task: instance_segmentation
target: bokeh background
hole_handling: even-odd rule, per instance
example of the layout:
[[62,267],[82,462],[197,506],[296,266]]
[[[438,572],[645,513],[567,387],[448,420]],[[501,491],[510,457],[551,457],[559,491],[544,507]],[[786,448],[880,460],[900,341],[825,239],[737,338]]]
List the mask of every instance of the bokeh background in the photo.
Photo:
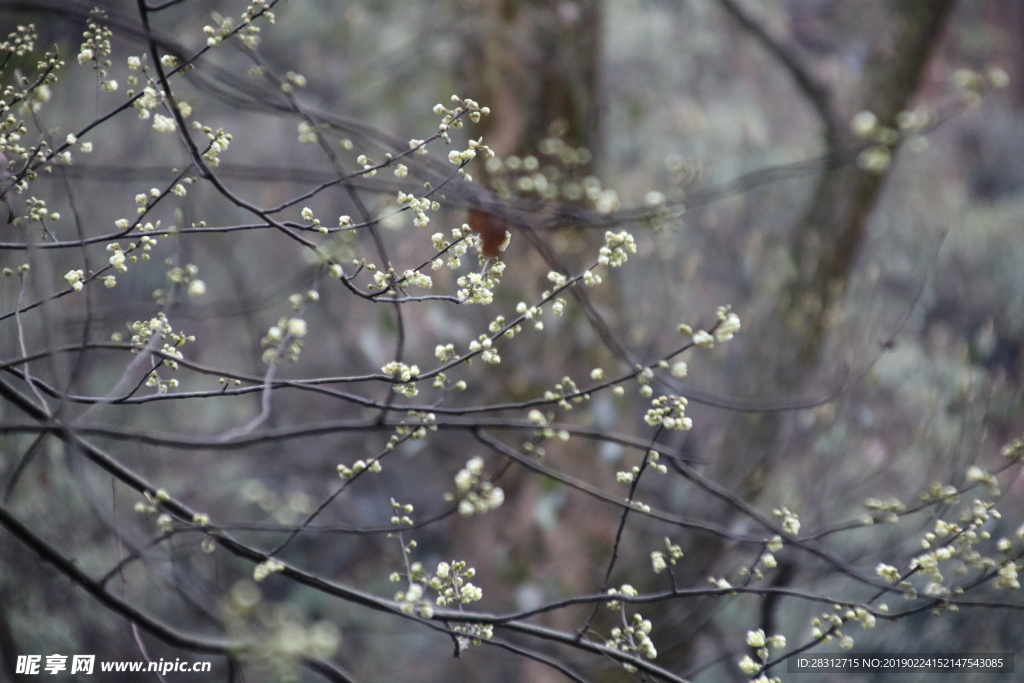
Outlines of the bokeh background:
[[[469,167],[481,192],[453,184],[428,228],[414,227],[407,213],[385,219],[380,230],[393,261],[410,267],[430,256],[430,233],[458,227],[481,200],[515,207],[571,273],[589,266],[608,228],[633,231],[639,253],[587,294],[620,342],[639,358],[654,359],[680,345],[678,323],[708,328],[717,306],[729,303],[744,321],[736,340],[685,357],[693,430],[664,438],[680,456],[764,513],[783,505],[798,512],[808,533],[862,518],[866,498],[899,498],[909,507],[934,483],[961,485],[971,465],[995,469],[1002,445],[1021,434],[1024,328],[1024,7],[1018,1],[790,0],[774,3],[703,0],[293,0],[276,8],[277,25],[263,28],[259,54],[270,70],[305,76],[296,98],[337,118],[327,136],[351,168],[358,152],[377,157],[437,130],[432,106],[456,93],[491,107],[491,116],[455,136],[483,136],[501,161]],[[288,623],[337,645],[335,657],[359,680],[563,681],[544,666],[484,647],[452,659],[450,639],[281,580],[259,584],[267,611],[238,619],[231,592],[252,569],[235,558],[200,553],[200,534],[182,534],[153,547],[154,521],[132,510],[139,499],[51,438],[20,473],[6,504],[86,569],[101,575],[134,547],[145,555],[112,581],[146,608],[190,629],[279,636]],[[322,298],[304,313],[312,333],[299,363],[281,370],[289,378],[373,374],[393,357],[398,332],[389,307],[364,303],[319,280],[316,265],[270,230],[170,238],[110,290],[60,299],[25,318],[30,350],[125,332],[125,323],[154,315],[153,289],[168,288],[162,260],[197,264],[208,294],[176,303],[169,317],[198,340],[184,351],[195,362],[262,377],[260,338],[289,308],[287,296],[316,287]],[[502,476],[506,505],[482,518],[447,517],[415,533],[424,565],[461,557],[477,568],[487,611],[513,611],[601,588],[621,512],[514,467]],[[282,535],[241,526],[294,525],[338,486],[334,467],[381,451],[388,432],[331,434],[232,450],[178,449],[97,439],[134,469],[263,548]],[[325,576],[390,597],[388,575],[402,564],[395,540],[362,531],[385,525],[392,496],[430,517],[446,509],[440,498],[468,457],[488,452],[467,433],[443,430],[400,449],[381,475],[341,497],[288,550],[287,559]],[[180,86],[197,119],[234,136],[220,171],[242,197],[272,207],[332,176],[319,147],[297,143],[297,117],[266,104],[245,54],[222,45]],[[11,537],[0,535],[0,655],[9,673],[12,653],[94,653],[104,659],[141,659],[130,626],[57,575]],[[108,234],[115,219],[132,216],[134,195],[165,182],[188,161],[177,144],[128,111],[89,134],[96,150],[37,184],[52,209],[81,216],[85,234]],[[655,625],[660,666],[696,681],[740,680],[745,630],[762,627],[803,644],[820,605],[742,596],[664,601],[643,608]],[[502,365],[459,369],[471,388],[450,400],[455,407],[532,399],[568,375],[584,386],[592,367],[617,367],[578,303],[570,298],[565,315],[502,346]],[[916,615],[857,634],[857,652],[1014,652],[1024,642],[1019,596],[983,586],[976,597],[1018,605]],[[0,16],[3,33],[32,20],[40,30],[39,51],[56,42],[68,63],[34,124],[63,136],[122,101],[128,56],[144,52],[137,38],[114,27],[112,73],[123,83],[118,94],[101,93],[97,77],[75,59],[84,22],[79,18],[9,7]],[[667,582],[649,569],[649,555],[667,535],[687,553],[676,571],[680,586],[706,586],[708,575],[733,580],[758,551],[716,537],[634,518],[623,538],[611,584],[663,591]],[[258,393],[241,396],[94,408],[88,423],[163,434],[218,436],[259,413]],[[877,562],[906,563],[936,518],[959,509],[942,506],[822,540],[845,561],[870,573]],[[466,344],[485,330],[496,311],[434,303],[409,308],[404,324],[408,361],[431,368],[436,343]],[[752,523],[680,476],[646,480],[641,497],[651,506],[745,534]],[[577,439],[548,445],[550,465],[618,494],[614,473],[638,463],[638,454],[610,443]],[[506,314],[548,288],[551,265],[515,225],[495,303]],[[37,371],[74,394],[106,395],[128,363],[123,354],[91,350],[82,363],[63,355],[41,360]],[[872,593],[805,555],[784,553],[764,584],[863,601]],[[624,398],[605,391],[563,419],[578,426],[650,437],[641,419],[647,406],[630,385]],[[192,50],[204,45],[203,27],[246,7],[221,0],[170,6],[153,27]],[[311,392],[279,392],[267,430],[372,413]],[[167,224],[237,225],[253,219],[198,183],[180,203],[157,214]],[[377,217],[394,211],[396,190],[438,181],[445,166],[422,162],[404,182],[387,173],[361,183],[362,200]],[[62,287],[61,274],[82,264],[82,252],[33,251],[30,291],[42,297]],[[1003,518],[986,527],[994,538],[1011,537],[1024,516],[1024,489],[1012,469],[1000,478]],[[900,112],[915,112],[897,149],[854,134],[850,123],[865,110],[892,126]],[[33,436],[0,435],[0,482],[8,485]],[[357,213],[351,197],[336,187],[302,203],[324,218]],[[594,681],[631,680],[618,666],[560,653]],[[363,234],[331,243],[339,256],[374,260],[373,242]],[[576,629],[589,607],[546,614],[538,623]],[[929,680],[926,674],[843,674],[814,680]],[[316,676],[251,666],[244,680]],[[0,341],[4,359],[21,356],[9,319]],[[32,230],[0,225],[0,243],[24,242]],[[14,309],[19,292],[9,279],[0,292],[4,312]],[[96,2],[115,17],[131,17],[131,3]],[[210,388],[214,378],[184,375],[182,389]],[[25,262],[25,250],[2,249],[4,267]],[[152,658],[182,655],[147,639]],[[23,420],[13,405],[0,404],[4,424]],[[435,287],[453,289],[454,274],[434,273]],[[357,389],[382,400],[388,388],[370,383]]]

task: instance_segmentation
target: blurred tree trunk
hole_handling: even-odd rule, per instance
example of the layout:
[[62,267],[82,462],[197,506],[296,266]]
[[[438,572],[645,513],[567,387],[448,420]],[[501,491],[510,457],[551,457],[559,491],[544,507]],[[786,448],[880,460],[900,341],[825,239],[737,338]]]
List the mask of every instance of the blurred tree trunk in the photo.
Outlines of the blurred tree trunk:
[[[781,396],[799,395],[801,386],[816,369],[835,314],[842,307],[851,273],[866,237],[871,216],[886,180],[886,173],[872,172],[850,164],[823,171],[793,235],[793,273],[781,292],[770,316],[755,329],[744,329],[744,333],[757,337],[747,366],[757,373],[761,396],[769,386]],[[887,28],[872,40],[855,111],[843,113],[845,121],[858,111],[872,111],[881,125],[895,127],[896,116],[911,104],[955,0],[889,0]],[[713,478],[754,504],[777,483],[772,473],[780,458],[787,412],[738,413],[717,452],[710,455]],[[690,582],[707,576],[724,552],[723,543],[703,542],[687,555],[699,560],[700,566],[688,567]],[[853,145],[850,134],[840,129],[838,136],[830,135],[826,125],[826,144],[828,153],[839,153],[834,144]],[[691,648],[687,638],[664,652],[676,661],[690,659]],[[700,613],[677,615],[677,622],[700,621]],[[771,622],[772,614],[763,613],[764,626]]]
[[999,14],[1004,18],[1006,34],[1009,38],[1007,47],[1011,74],[1011,93],[1018,108],[1024,109],[1024,37],[1024,4],[1017,0],[1003,0],[999,9],[1003,10]]
[[[456,91],[492,109],[476,129],[501,159],[512,155],[538,158],[540,170],[552,161],[541,154],[541,141],[554,136],[570,147],[590,150],[589,162],[563,170],[568,178],[578,179],[593,172],[599,157],[600,79],[602,16],[600,0],[457,0],[460,51]],[[540,478],[525,476],[521,468],[515,467],[499,482],[507,493],[504,509],[487,523],[466,525],[456,531],[456,552],[489,553],[488,564],[501,555],[506,566],[503,577],[481,568],[480,580],[485,589],[490,581],[517,584],[528,594],[543,593],[544,600],[560,595],[597,590],[614,532],[615,510],[569,495],[564,498],[554,525],[539,523],[540,506],[548,505],[553,494]],[[567,471],[603,471],[604,481],[614,480],[614,471],[608,463],[594,463],[594,453],[551,446],[549,463]],[[560,340],[562,369],[578,368],[593,342],[579,339]],[[536,683],[561,682],[564,677],[546,666],[527,661],[520,672],[520,680]],[[559,233],[559,251],[597,251],[596,235]],[[587,612],[566,610],[544,617],[549,625],[570,629],[579,627]],[[510,269],[530,278],[553,268],[532,253],[529,262],[510,262]],[[526,377],[508,378],[504,384],[522,399],[551,388],[532,385]],[[474,680],[511,680],[509,673],[487,669],[473,671]],[[479,167],[473,171],[487,183],[488,175]]]
[[[849,277],[865,237],[868,221],[887,177],[887,173],[862,170],[855,166],[842,166],[825,172],[821,178],[811,204],[797,232],[795,248],[796,275],[790,282],[779,309],[780,316],[791,329],[790,335],[797,341],[795,363],[799,371],[816,365],[827,330],[830,310],[842,303]],[[891,6],[894,35],[874,47],[865,70],[863,98],[860,109],[874,113],[881,125],[897,129],[896,116],[909,106],[919,86],[954,0],[895,0]]]
[[459,15],[462,28],[459,83],[473,98],[492,108],[492,115],[483,119],[481,129],[486,139],[499,155],[537,155],[539,141],[555,133],[571,146],[595,149],[599,146],[601,22],[601,9],[599,0],[460,0]]
[[[757,352],[763,385],[777,389],[782,396],[797,394],[806,378],[816,369],[831,323],[844,301],[848,282],[867,234],[869,220],[885,183],[888,173],[865,170],[849,163],[826,170],[819,179],[808,206],[793,236],[794,273],[785,287],[766,326],[771,328]],[[872,111],[881,125],[896,128],[896,115],[907,109],[919,87],[954,0],[893,0],[889,1],[890,30],[874,41],[865,65],[858,111]],[[769,480],[769,460],[777,446],[784,413],[772,412],[740,417],[744,427],[730,430],[718,459],[720,476],[728,483],[737,484],[736,475],[741,475],[743,482],[739,491],[748,500],[756,500]],[[855,142],[845,133],[841,144],[851,145]]]

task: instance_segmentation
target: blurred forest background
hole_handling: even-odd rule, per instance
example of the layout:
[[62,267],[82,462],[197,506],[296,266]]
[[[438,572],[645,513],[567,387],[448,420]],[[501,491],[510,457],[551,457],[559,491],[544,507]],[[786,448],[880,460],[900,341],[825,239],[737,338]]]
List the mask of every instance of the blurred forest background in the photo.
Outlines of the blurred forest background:
[[[357,184],[398,272],[430,258],[430,233],[458,228],[471,208],[512,207],[512,235],[493,307],[408,303],[400,333],[391,306],[355,300],[273,230],[180,235],[161,242],[151,265],[135,264],[110,291],[94,286],[22,316],[29,351],[104,339],[156,314],[153,289],[168,289],[163,259],[196,264],[207,294],[174,302],[167,317],[197,341],[182,350],[188,360],[261,379],[261,339],[289,308],[288,295],[317,288],[321,299],[303,311],[311,333],[298,363],[280,368],[281,378],[368,376],[390,361],[402,333],[408,362],[433,369],[437,343],[465,348],[494,318],[550,288],[551,253],[572,274],[589,267],[608,230],[631,230],[638,253],[586,295],[629,356],[651,361],[680,346],[679,323],[709,330],[717,307],[728,303],[744,322],[734,341],[687,352],[689,375],[672,386],[689,399],[693,429],[660,437],[682,460],[767,516],[782,505],[800,514],[801,537],[850,522],[852,528],[814,541],[868,575],[880,561],[904,568],[946,506],[930,506],[891,525],[860,526],[868,498],[913,504],[936,483],[964,486],[970,466],[996,469],[1001,447],[1024,432],[1024,8],[1018,0],[778,0],[296,0],[276,6],[277,25],[263,27],[258,53],[270,71],[304,76],[295,98],[337,118],[328,134],[350,171],[359,152],[377,161],[438,129],[432,106],[456,93],[490,107],[492,113],[452,137],[483,137],[497,158],[469,164],[476,188],[453,183],[426,228],[396,210],[395,191],[442,178],[443,167],[412,163],[407,181],[386,170]],[[675,569],[678,586],[708,588],[708,576],[739,584],[757,552],[736,538],[765,533],[750,516],[672,471],[639,487],[644,504],[729,532],[720,536],[635,517],[617,542],[621,510],[501,460],[468,431],[442,429],[421,441],[404,443],[380,473],[345,492],[281,556],[313,573],[389,598],[398,590],[387,578],[403,564],[396,540],[368,531],[387,526],[390,498],[415,505],[417,523],[447,510],[440,497],[470,456],[481,455],[505,494],[504,506],[481,517],[449,515],[412,533],[425,566],[460,557],[476,568],[484,612],[511,613],[628,582],[644,593],[670,588],[649,568],[666,535],[686,553]],[[287,624],[324,643],[355,681],[566,681],[553,668],[496,648],[474,648],[454,659],[450,637],[273,576],[259,586],[266,604],[283,606],[247,622],[236,600],[253,562],[199,550],[202,534],[183,533],[158,544],[154,519],[132,511],[140,499],[52,437],[26,458],[36,434],[0,433],[0,477],[9,510],[97,577],[134,549],[145,558],[109,581],[111,589],[186,629],[282,639]],[[391,432],[364,430],[225,448],[216,439],[260,413],[259,395],[66,408],[70,423],[207,439],[205,446],[181,447],[94,437],[144,477],[266,551],[284,537],[265,528],[298,524],[338,487],[335,466],[379,453]],[[320,146],[297,144],[299,118],[259,101],[245,54],[221,45],[176,85],[204,124],[233,135],[218,172],[241,197],[272,207],[334,177]],[[10,534],[0,534],[0,671],[15,681],[13,653],[94,653],[104,659],[142,659],[131,625],[59,576]],[[117,218],[133,218],[135,194],[164,184],[189,162],[179,147],[129,110],[86,137],[96,148],[33,186],[61,216],[58,239],[75,239],[71,215],[81,216],[85,235],[107,235]],[[744,594],[664,600],[642,605],[664,669],[693,681],[747,680],[735,663],[749,651],[743,633],[759,627],[805,645],[820,604]],[[567,295],[566,313],[499,345],[503,363],[452,370],[470,388],[449,398],[452,407],[520,402],[540,396],[566,375],[584,388],[595,366],[612,376],[630,369],[606,346],[582,302]],[[31,21],[39,28],[38,52],[56,43],[66,64],[35,124],[62,138],[124,99],[127,57],[148,50],[141,38],[113,26],[113,94],[76,57],[85,23],[60,4],[0,1],[0,34]],[[855,635],[857,652],[1021,652],[1024,638],[1019,599],[985,584],[971,599],[1015,602],[1016,609],[966,608],[935,617],[927,610]],[[621,497],[614,473],[639,464],[642,453],[605,439],[546,443],[549,466]],[[787,547],[759,585],[796,589],[842,601],[866,601],[874,594],[819,558]],[[82,250],[18,250],[8,245],[41,239],[38,228],[0,225],[0,266],[33,263],[27,302],[63,289],[62,273],[82,266]],[[82,364],[63,354],[34,361],[33,370],[68,394],[106,396],[131,360],[121,353],[93,349]],[[645,401],[628,382],[624,398],[605,390],[554,421],[646,439]],[[270,418],[255,435],[326,420],[367,420],[375,411],[312,392],[277,390]],[[244,2],[182,2],[153,15],[153,30],[193,50],[204,46],[212,12],[238,17]],[[238,225],[255,220],[199,182],[176,207],[153,215],[168,224]],[[1000,477],[1002,518],[987,525],[993,539],[1011,537],[1024,519],[1024,485],[1012,470]],[[606,658],[540,648],[594,681],[642,680]],[[359,215],[359,204],[339,186],[286,210],[292,222],[306,205],[333,228],[337,214]],[[332,237],[332,254],[380,263],[369,234]],[[586,604],[543,614],[534,621],[572,634],[591,614]],[[931,674],[822,674],[816,681],[930,680]],[[322,680],[313,672],[254,668],[238,680]],[[22,357],[13,317],[0,334],[3,361]],[[211,389],[217,379],[183,371],[181,392]],[[3,314],[21,306],[15,277],[0,287]],[[0,424],[23,424],[26,416],[6,397],[0,401]],[[113,17],[136,18],[134,3],[95,1]],[[351,390],[384,402],[390,386],[367,381]],[[174,659],[182,653],[147,636],[148,656]],[[432,273],[436,288],[455,289],[448,269]],[[23,378],[5,365],[6,381],[31,397]],[[450,149],[436,142],[427,157],[442,161]],[[479,420],[526,418],[522,408]],[[610,623],[602,612],[592,627],[606,634]],[[613,547],[619,552],[609,583],[605,576]],[[92,264],[108,259],[99,243]]]

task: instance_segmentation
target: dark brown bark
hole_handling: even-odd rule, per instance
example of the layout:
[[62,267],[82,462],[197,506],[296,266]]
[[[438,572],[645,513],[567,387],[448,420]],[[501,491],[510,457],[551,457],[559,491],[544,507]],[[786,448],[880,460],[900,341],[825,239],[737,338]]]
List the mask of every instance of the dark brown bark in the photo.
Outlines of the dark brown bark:
[[572,147],[598,147],[600,100],[599,80],[601,21],[600,3],[596,0],[563,1],[480,0],[465,4],[460,14],[464,17],[459,80],[469,96],[491,107],[493,113],[481,122],[484,137],[499,155],[536,155],[539,141],[555,133]]

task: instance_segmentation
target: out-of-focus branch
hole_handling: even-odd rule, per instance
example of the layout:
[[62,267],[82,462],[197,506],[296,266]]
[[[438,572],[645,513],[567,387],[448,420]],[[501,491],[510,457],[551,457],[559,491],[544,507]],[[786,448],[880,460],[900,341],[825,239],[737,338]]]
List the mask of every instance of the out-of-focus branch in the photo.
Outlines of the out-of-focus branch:
[[[75,562],[67,558],[24,524],[4,506],[0,504],[0,525],[26,546],[106,607],[127,619],[133,624],[170,645],[189,651],[200,653],[228,655],[242,652],[249,648],[247,644],[213,637],[196,635],[180,631],[143,612],[135,606],[110,592],[100,583],[90,577],[77,566]],[[334,681],[341,683],[351,683],[355,680],[334,664],[324,660],[307,657],[303,659],[303,665]]]
[[719,0],[719,4],[736,22],[742,28],[758,41],[788,72],[800,90],[807,98],[824,126],[824,136],[828,150],[838,150],[841,145],[841,128],[832,108],[829,89],[813,75],[791,48],[773,37],[738,5],[735,0]]
[[194,652],[217,654],[225,654],[231,650],[237,651],[245,648],[242,644],[213,637],[202,637],[181,632],[144,613],[135,606],[111,593],[85,573],[71,560],[65,557],[18,519],[5,507],[0,504],[0,525],[30,549],[105,606],[128,619],[144,630],[172,645]]

